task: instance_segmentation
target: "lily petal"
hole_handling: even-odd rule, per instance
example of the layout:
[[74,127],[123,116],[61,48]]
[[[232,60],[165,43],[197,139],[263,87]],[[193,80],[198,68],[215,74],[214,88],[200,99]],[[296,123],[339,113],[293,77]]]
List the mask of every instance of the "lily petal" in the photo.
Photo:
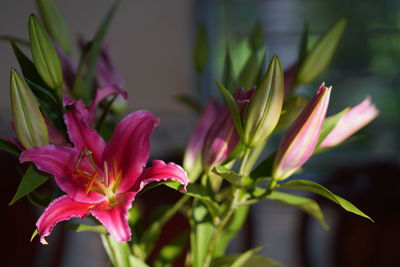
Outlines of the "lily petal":
[[[80,202],[93,203],[97,203],[104,200],[105,196],[92,191],[87,193],[85,191],[88,180],[78,175],[74,175],[74,173],[78,159],[80,156],[81,152],[73,148],[65,147],[59,147],[52,145],[48,145],[25,150],[19,157],[20,162],[24,162],[29,161],[34,162],[38,169],[40,170],[54,175],[57,185],[73,199]],[[80,163],[79,168],[83,171],[91,172],[93,171],[90,165],[83,159]]]
[[104,149],[106,144],[102,137],[93,129],[88,126],[88,119],[90,115],[84,104],[81,100],[76,101],[68,102],[70,110],[64,114],[64,120],[67,127],[68,134],[71,141],[76,149],[80,150],[86,148],[91,151],[94,159],[97,165],[101,166],[101,160]]
[[127,99],[128,95],[127,92],[121,89],[117,85],[111,84],[109,84],[96,90],[96,94],[94,100],[89,109],[90,114],[95,112],[95,109],[101,101],[102,101],[107,97],[113,95],[119,94],[125,99]]
[[52,201],[42,214],[36,224],[38,231],[39,236],[40,234],[40,240],[42,244],[47,244],[46,240],[43,238],[49,235],[56,224],[61,221],[68,220],[74,217],[82,218],[86,216],[88,211],[94,204],[83,203],[75,201],[68,196],[65,195]]
[[150,136],[154,128],[159,123],[159,119],[155,118],[149,111],[141,110],[132,113],[125,117],[116,127],[113,135],[110,141],[105,148],[102,160],[110,163],[115,161],[117,162],[123,177],[119,186],[119,192],[123,192],[130,189],[142,172],[149,157],[150,149]]
[[137,182],[133,188],[133,190],[137,192],[143,189],[144,186],[152,182],[156,182],[166,180],[171,180],[169,179],[175,180],[179,182],[184,186],[182,190],[184,192],[186,192],[186,187],[189,181],[186,171],[180,166],[170,161],[167,165],[163,160],[154,160],[151,167],[145,169],[139,178]]
[[128,222],[128,211],[132,205],[132,201],[134,200],[136,193],[132,192],[126,192],[128,193],[116,194],[115,199],[116,203],[112,205],[107,201],[96,205],[90,212],[93,216],[97,218],[114,238],[116,240],[120,242],[130,241],[131,237],[131,231]]

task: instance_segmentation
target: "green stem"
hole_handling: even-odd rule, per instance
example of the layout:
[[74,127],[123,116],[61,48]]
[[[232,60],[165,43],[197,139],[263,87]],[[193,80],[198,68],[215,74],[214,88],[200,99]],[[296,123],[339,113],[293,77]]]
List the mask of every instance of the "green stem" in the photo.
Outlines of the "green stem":
[[96,127],[95,127],[97,131],[100,131],[101,128],[103,123],[104,122],[107,115],[110,109],[112,104],[115,100],[117,97],[117,95],[115,95],[112,97],[113,98],[109,100],[102,113],[101,116],[97,122]]
[[[216,227],[208,248],[203,267],[209,267],[211,264],[216,247],[222,233],[226,225],[227,225],[238,206],[239,198],[241,190],[240,188],[234,188],[233,192],[233,196],[229,206],[224,215],[219,223]],[[250,152],[250,148],[246,148],[240,165],[239,172],[241,174],[245,174],[246,167],[248,162]]]

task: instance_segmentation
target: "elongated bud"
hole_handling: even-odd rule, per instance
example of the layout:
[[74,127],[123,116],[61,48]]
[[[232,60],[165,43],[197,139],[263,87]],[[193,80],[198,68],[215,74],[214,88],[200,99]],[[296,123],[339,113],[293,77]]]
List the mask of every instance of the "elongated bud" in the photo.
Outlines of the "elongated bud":
[[55,4],[54,0],[37,0],[37,4],[40,12],[41,17],[47,30],[52,37],[61,48],[68,54],[71,52],[69,33],[67,25],[61,13]]
[[282,180],[287,178],[302,166],[311,156],[317,144],[323,122],[324,122],[329,102],[331,87],[325,87],[323,83],[311,101],[305,108],[288,130],[282,140],[273,164],[272,178],[276,180]]
[[13,68],[10,75],[10,92],[12,113],[15,129],[18,137],[23,146],[27,149],[33,147],[46,145],[49,143],[48,138],[48,130],[44,119],[39,109],[36,99],[21,77]]
[[253,146],[265,140],[272,132],[275,128],[279,120],[282,108],[284,94],[283,77],[282,68],[278,58],[275,56],[271,61],[263,81],[260,86],[256,91],[254,96],[249,105],[246,116],[244,133],[245,137],[246,145]]
[[47,34],[39,22],[35,15],[31,15],[29,19],[29,35],[32,57],[36,68],[38,72],[42,78],[49,87],[53,89],[59,89],[63,83],[62,70],[60,60],[55,49],[52,44]]
[[[219,110],[215,120],[211,124],[204,139],[204,143],[202,149],[202,161],[203,167],[208,168],[222,163],[236,147],[240,140],[239,135],[234,123],[230,109],[226,106]],[[243,111],[250,99],[253,97],[254,89],[245,92],[240,88],[234,93],[233,97],[238,107],[239,113]]]
[[[324,139],[319,146],[319,148],[327,148],[335,146],[341,143],[356,132],[365,126],[378,116],[379,112],[375,106],[371,102],[370,98],[366,98],[366,99],[357,105],[349,109],[345,114],[341,116],[339,120],[331,132]],[[326,121],[327,121],[331,118],[329,117]]]

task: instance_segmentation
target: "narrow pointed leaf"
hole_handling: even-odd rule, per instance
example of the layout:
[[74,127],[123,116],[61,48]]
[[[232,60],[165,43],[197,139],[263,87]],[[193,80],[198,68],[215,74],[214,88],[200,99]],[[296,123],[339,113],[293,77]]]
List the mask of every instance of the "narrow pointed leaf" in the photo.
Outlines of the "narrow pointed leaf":
[[321,132],[319,138],[317,147],[329,134],[335,127],[339,121],[342,116],[350,109],[348,108],[345,109],[338,113],[328,117],[329,118],[326,118],[322,126]]
[[45,82],[50,88],[55,89],[59,89],[63,83],[62,70],[60,60],[57,53],[50,40],[46,32],[43,28],[38,20],[35,15],[31,15],[29,22],[29,36],[32,56],[36,69]]
[[95,225],[77,224],[70,224],[69,223],[68,228],[77,232],[87,232],[87,231],[91,232],[95,232],[103,234],[107,234],[107,230],[101,225]]
[[199,73],[203,72],[208,62],[209,52],[209,46],[206,28],[204,24],[199,24],[197,32],[197,36],[195,45],[193,53],[193,58],[196,71]]
[[4,41],[17,43],[21,45],[27,46],[31,45],[29,43],[29,41],[16,37],[8,35],[0,35],[0,40],[3,40]]
[[279,266],[283,265],[272,259],[254,253],[258,252],[262,247],[258,247],[247,251],[241,254],[236,254],[222,257],[217,259],[213,262],[212,267],[245,267],[249,266],[254,267]]
[[227,88],[230,92],[234,92],[237,89],[235,83],[234,71],[233,67],[232,59],[229,47],[227,44],[226,49],[225,58],[224,62],[223,77],[222,76],[223,83]]
[[47,30],[51,36],[56,42],[67,54],[71,54],[71,45],[69,35],[68,27],[61,13],[55,4],[54,0],[37,0],[37,5],[38,5],[41,17]]
[[19,185],[16,193],[10,202],[9,205],[11,205],[37,188],[49,179],[49,175],[43,173],[31,165],[27,170],[22,179]]
[[244,90],[248,90],[256,85],[256,81],[258,72],[258,67],[259,63],[257,54],[259,53],[253,51],[249,56],[239,75],[237,82],[237,87],[243,87]]
[[8,152],[14,155],[18,156],[21,152],[15,145],[5,140],[1,139],[0,140],[0,149],[4,151]]
[[242,181],[243,176],[235,172],[234,171],[224,167],[225,166],[215,166],[212,170],[212,172],[226,180],[232,184],[238,186],[241,184],[241,179]]
[[318,204],[315,200],[305,197],[295,195],[281,192],[277,191],[273,191],[268,196],[268,198],[277,202],[288,205],[295,206],[317,219],[321,225],[324,229],[329,229],[329,227],[326,222],[323,214]]
[[313,48],[304,58],[300,65],[297,75],[296,79],[297,83],[301,84],[310,82],[314,80],[319,74],[323,72],[331,61],[340,41],[344,31],[347,23],[345,19],[341,19],[323,36],[319,40]]
[[119,1],[116,1],[111,7],[105,16],[102,22],[93,39],[85,50],[80,61],[81,63],[86,62],[87,63],[86,74],[85,76],[84,69],[81,65],[78,68],[78,72],[75,77],[74,84],[74,95],[79,98],[82,98],[85,103],[89,103],[92,96],[92,89],[95,76],[96,66],[97,59],[101,50],[104,38],[106,34],[114,14],[117,8]]
[[10,77],[10,92],[12,111],[13,120],[16,132],[19,140],[25,148],[47,145],[49,142],[47,128],[46,124],[37,104],[37,102],[34,96],[21,77],[15,70],[12,70]]
[[307,54],[308,50],[309,31],[309,27],[307,23],[305,23],[304,26],[301,38],[299,50],[298,61],[301,62],[302,62]]
[[369,216],[364,213],[347,200],[336,195],[321,185],[317,183],[310,181],[297,179],[299,180],[292,180],[280,186],[283,187],[281,188],[309,191],[327,198],[340,206],[347,211],[363,217],[373,221]]
[[232,95],[229,91],[229,90],[225,88],[222,84],[217,81],[216,82],[216,83],[226,102],[230,110],[233,121],[236,129],[242,140],[244,136],[244,134],[243,127],[238,106]]
[[251,47],[253,51],[256,51],[260,49],[263,45],[263,30],[264,32],[263,26],[260,20],[258,20],[254,25],[250,36],[249,41]]

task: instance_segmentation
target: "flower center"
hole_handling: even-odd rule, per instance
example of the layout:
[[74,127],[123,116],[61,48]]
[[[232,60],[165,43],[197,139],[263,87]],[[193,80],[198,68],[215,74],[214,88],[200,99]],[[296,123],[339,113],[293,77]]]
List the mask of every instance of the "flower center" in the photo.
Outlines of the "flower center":
[[[73,177],[83,179],[86,195],[90,192],[96,192],[105,195],[110,203],[111,204],[115,203],[115,194],[121,180],[122,174],[119,168],[118,163],[115,159],[112,160],[112,164],[110,164],[106,161],[103,161],[103,165],[101,169],[95,162],[92,155],[92,152],[85,147],[82,150],[77,160],[73,174]],[[83,163],[88,163],[84,165]]]

